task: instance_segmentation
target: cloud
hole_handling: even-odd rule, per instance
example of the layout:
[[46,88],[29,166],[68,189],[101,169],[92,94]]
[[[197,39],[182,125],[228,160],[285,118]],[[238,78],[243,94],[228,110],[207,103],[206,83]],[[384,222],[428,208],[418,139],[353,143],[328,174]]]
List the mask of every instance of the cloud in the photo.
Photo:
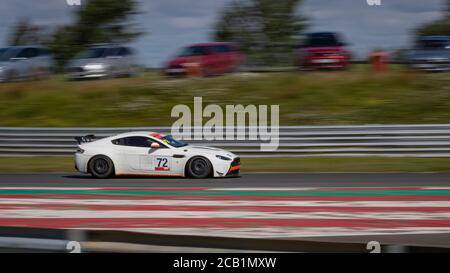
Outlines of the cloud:
[[175,17],[177,18],[172,18],[170,19],[170,23],[173,27],[178,28],[186,29],[203,27],[207,25],[209,23],[210,19],[211,18],[205,17]]

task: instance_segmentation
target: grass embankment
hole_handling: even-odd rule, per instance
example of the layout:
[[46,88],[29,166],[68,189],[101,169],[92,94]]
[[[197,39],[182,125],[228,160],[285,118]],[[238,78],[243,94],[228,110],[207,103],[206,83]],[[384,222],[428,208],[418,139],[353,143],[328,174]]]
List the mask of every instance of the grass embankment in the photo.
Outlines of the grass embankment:
[[[446,172],[450,171],[450,158],[414,158],[410,157],[406,158],[382,157],[313,157],[309,158],[246,158],[242,159],[242,171],[244,172]],[[40,172],[74,172],[74,163],[72,157],[14,157],[6,158],[0,157],[0,172],[7,173]]]
[[280,124],[285,125],[342,124],[434,123],[448,123],[450,119],[450,73],[413,73],[398,69],[386,73],[376,74],[370,73],[366,67],[359,66],[350,71],[342,72],[291,72],[258,74],[246,73],[201,79],[168,79],[155,72],[149,72],[135,78],[92,81],[65,81],[62,76],[55,76],[48,80],[37,82],[23,82],[0,84],[0,126],[66,127],[95,126],[103,127],[138,126],[170,126],[176,119],[170,117],[172,107],[178,104],[186,104],[192,106],[194,96],[202,96],[205,104],[215,103],[223,106],[227,104],[280,104]]

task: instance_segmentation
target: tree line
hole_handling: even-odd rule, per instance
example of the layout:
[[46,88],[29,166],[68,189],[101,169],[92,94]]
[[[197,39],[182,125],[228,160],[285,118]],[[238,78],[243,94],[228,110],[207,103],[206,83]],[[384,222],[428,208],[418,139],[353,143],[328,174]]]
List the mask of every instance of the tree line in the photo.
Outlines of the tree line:
[[416,29],[416,36],[431,35],[449,35],[450,37],[450,0],[446,0],[446,5],[443,16],[439,19],[430,23],[428,23]]
[[[235,41],[251,63],[258,64],[275,65],[290,64],[292,49],[300,36],[307,27],[307,18],[298,14],[299,8],[304,0],[235,0],[221,11],[213,28],[212,38],[217,41]],[[27,19],[19,20],[12,30],[8,40],[9,45],[42,44],[48,46],[53,52],[60,68],[64,66],[68,60],[74,57],[79,52],[96,43],[124,43],[133,41],[145,32],[137,30],[132,17],[140,12],[137,0],[89,0],[75,11],[75,20],[69,24],[60,26],[50,31],[43,27],[34,25]],[[415,36],[428,35],[450,35],[450,0],[447,0],[447,6],[443,18],[416,28]]]

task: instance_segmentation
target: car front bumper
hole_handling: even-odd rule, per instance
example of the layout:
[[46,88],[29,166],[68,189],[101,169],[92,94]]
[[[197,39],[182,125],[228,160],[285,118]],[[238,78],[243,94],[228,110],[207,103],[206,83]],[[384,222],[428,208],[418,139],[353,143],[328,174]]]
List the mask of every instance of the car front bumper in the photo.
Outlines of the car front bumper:
[[83,79],[98,78],[102,78],[110,76],[110,74],[107,69],[86,69],[82,67],[72,67],[67,70],[67,77],[71,79]]
[[226,175],[227,176],[239,176],[241,163],[240,162],[240,158],[238,157],[236,157],[231,163],[228,171]]
[[326,56],[328,57],[321,56],[309,57],[304,59],[302,63],[305,68],[324,69],[342,69],[348,66],[349,64],[348,60],[345,57],[337,55],[339,56]]
[[181,67],[170,67],[165,69],[164,73],[168,76],[179,76],[184,75],[186,74],[186,70],[185,68],[180,66]]
[[237,176],[239,175],[240,167],[240,159],[239,157],[235,157],[232,161],[227,161],[219,159],[212,159],[212,161],[214,168],[214,177],[222,177]]

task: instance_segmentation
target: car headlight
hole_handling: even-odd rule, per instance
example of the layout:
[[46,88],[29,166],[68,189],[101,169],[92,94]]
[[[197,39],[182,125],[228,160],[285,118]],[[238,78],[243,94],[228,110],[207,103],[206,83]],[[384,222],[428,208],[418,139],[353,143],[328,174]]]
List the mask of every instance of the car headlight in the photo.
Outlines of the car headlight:
[[77,148],[76,153],[78,153],[82,154],[86,151],[80,148]]
[[92,64],[88,64],[84,66],[84,69],[89,70],[101,70],[105,69],[105,66],[102,64],[98,63],[94,63]]
[[217,158],[223,160],[227,161],[231,161],[231,158],[225,157],[226,156],[216,155]]

